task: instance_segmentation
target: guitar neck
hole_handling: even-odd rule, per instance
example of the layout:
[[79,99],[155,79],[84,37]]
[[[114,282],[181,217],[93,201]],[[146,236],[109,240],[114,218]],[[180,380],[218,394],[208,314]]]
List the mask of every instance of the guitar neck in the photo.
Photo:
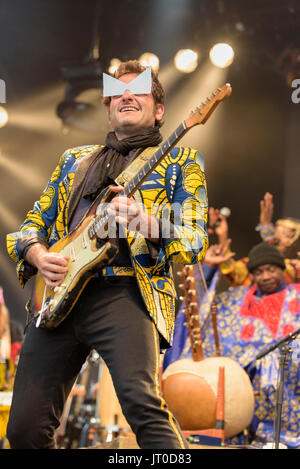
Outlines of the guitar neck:
[[219,103],[231,94],[231,86],[228,83],[221,88],[218,88],[201,106],[197,106],[196,110],[192,112],[191,116],[181,123],[176,129],[145,164],[133,178],[127,183],[122,192],[121,195],[131,196],[140,186],[143,182],[161,161],[170,151],[184,135],[193,126],[206,123],[206,122]]
[[[151,157],[140,169],[136,175],[126,184],[122,191],[117,194],[120,196],[125,196],[129,197],[133,195],[135,191],[139,188],[145,179],[152,173],[155,168],[184,135],[188,129],[183,121],[170,136],[163,143],[158,149]],[[95,219],[89,229],[89,235],[91,239],[103,225],[107,222],[109,218],[107,214],[100,213]]]
[[[196,125],[205,123],[218,104],[231,94],[231,86],[228,84],[224,84],[222,88],[218,88],[216,92],[211,95],[206,101],[196,108],[186,120],[181,123],[163,143],[145,164],[141,167],[136,175],[129,181],[118,195],[131,197],[135,192],[153,171],[157,165],[161,162],[170,151],[184,135],[189,129]],[[106,215],[100,214],[89,229],[89,236],[92,237],[97,233],[98,229],[108,221],[108,216]]]
[[134,193],[153,171],[157,165],[161,162],[170,151],[172,149],[188,130],[184,122],[183,121],[161,145],[158,149],[146,163],[141,167],[139,171],[126,185],[123,191],[119,194],[125,195],[128,197],[132,196]]

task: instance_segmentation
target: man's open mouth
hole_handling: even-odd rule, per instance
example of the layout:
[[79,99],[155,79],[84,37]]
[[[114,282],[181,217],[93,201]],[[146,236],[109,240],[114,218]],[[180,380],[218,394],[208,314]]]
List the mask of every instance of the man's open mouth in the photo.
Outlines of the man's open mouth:
[[139,110],[139,109],[136,108],[131,106],[129,106],[121,108],[120,112],[122,113],[123,112],[135,112]]

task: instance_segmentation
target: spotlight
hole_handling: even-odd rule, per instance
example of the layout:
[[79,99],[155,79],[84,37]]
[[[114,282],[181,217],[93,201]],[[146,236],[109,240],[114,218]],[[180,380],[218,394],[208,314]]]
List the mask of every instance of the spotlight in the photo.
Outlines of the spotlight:
[[155,54],[148,52],[145,53],[140,56],[139,61],[143,66],[148,67],[150,66],[154,71],[158,71],[160,63],[159,59]]
[[197,67],[198,65],[198,53],[190,49],[182,49],[177,52],[177,53],[174,59],[174,61],[176,69],[185,73],[190,73],[194,71]]
[[101,74],[102,70],[98,60],[89,60],[75,65],[62,68],[62,73],[64,80],[68,82],[66,88],[65,95],[63,101],[59,103],[56,110],[57,116],[61,118],[63,124],[81,129],[85,129],[87,125],[85,121],[97,110],[97,107],[88,103],[76,101],[77,97],[87,90],[94,89],[100,90],[102,83]]
[[8,120],[8,114],[6,110],[3,106],[0,106],[0,128],[4,127],[7,124]]
[[118,58],[112,58],[108,70],[109,74],[114,75],[115,72],[119,66],[121,62]]
[[102,85],[102,68],[99,61],[99,29],[102,10],[102,0],[95,0],[94,11],[92,17],[90,48],[87,56],[78,62],[69,63],[61,69],[63,78],[67,83],[64,97],[62,102],[58,104],[56,111],[57,115],[62,119],[63,129],[67,126],[73,126],[79,129],[83,129],[92,130],[92,126],[93,122],[89,122],[92,117],[99,112],[99,106],[85,102],[76,101],[77,97],[86,91],[93,90],[99,91],[99,98]]
[[67,134],[71,128],[83,131],[92,132],[99,132],[101,119],[102,118],[99,107],[97,107],[90,103],[81,102],[74,100],[61,102],[57,107],[57,115],[61,118],[63,125],[63,134]]
[[223,43],[218,43],[212,47],[209,54],[211,62],[216,66],[220,68],[225,68],[231,65],[233,61],[234,57],[234,52],[232,48],[229,44]]

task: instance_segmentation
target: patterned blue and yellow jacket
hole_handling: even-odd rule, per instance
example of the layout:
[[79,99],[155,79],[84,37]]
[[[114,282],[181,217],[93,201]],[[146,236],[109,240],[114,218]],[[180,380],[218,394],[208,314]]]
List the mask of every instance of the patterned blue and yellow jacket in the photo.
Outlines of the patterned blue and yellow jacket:
[[[196,264],[202,259],[207,249],[208,241],[206,229],[207,209],[206,184],[202,157],[199,152],[189,148],[175,147],[161,162],[144,182],[134,196],[138,202],[142,203],[146,212],[160,219],[168,217],[174,229],[170,238],[162,238],[161,244],[154,255],[144,237],[136,231],[127,231],[126,233],[136,278],[147,309],[159,332],[170,343],[172,342],[175,314],[175,304],[176,292],[172,272],[172,262],[184,264]],[[39,200],[35,202],[33,209],[29,211],[24,222],[21,226],[19,232],[7,235],[7,245],[8,253],[17,264],[17,274],[22,287],[36,271],[24,259],[24,250],[32,243],[38,241],[50,246],[68,233],[68,222],[75,208],[74,202],[89,167],[101,149],[99,145],[71,148],[64,152],[45,189]],[[173,207],[181,207],[184,223],[178,223],[178,218],[174,217]]]

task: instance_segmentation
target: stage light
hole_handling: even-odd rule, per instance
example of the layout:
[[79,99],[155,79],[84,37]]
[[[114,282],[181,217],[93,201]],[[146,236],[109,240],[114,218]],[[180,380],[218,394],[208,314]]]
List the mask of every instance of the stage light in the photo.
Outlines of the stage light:
[[57,116],[61,118],[63,126],[78,128],[80,130],[84,130],[88,120],[98,111],[98,106],[84,101],[78,101],[75,99],[85,92],[91,90],[100,90],[102,86],[102,66],[100,62],[99,42],[99,30],[102,7],[102,2],[99,0],[95,2],[95,10],[93,16],[93,23],[91,29],[91,33],[90,48],[86,56],[80,60],[73,63],[68,63],[62,67],[61,71],[63,79],[67,82],[65,93],[63,101],[59,103],[56,110]]
[[117,58],[112,58],[108,70],[109,74],[114,75],[114,74],[121,63],[121,61]]
[[[102,108],[94,104],[87,102],[79,101],[73,100],[75,101],[66,101],[58,105],[57,110],[57,115],[61,118],[62,122],[62,132],[66,135],[71,129],[75,129],[86,132],[99,133],[101,129],[101,124],[103,117],[102,112]],[[99,101],[100,94],[96,96],[94,102],[96,102],[97,96]]]
[[185,73],[190,73],[196,70],[196,69],[198,65],[198,53],[190,49],[182,49],[177,52],[177,53],[174,59],[174,61],[176,69]]
[[75,65],[62,68],[63,77],[68,83],[65,91],[65,95],[63,101],[59,103],[56,109],[56,113],[59,118],[61,118],[63,125],[76,128],[80,130],[86,130],[87,122],[98,108],[98,106],[84,101],[75,100],[85,92],[91,90],[99,90],[99,93],[102,85],[102,69],[98,60],[90,59],[88,61],[84,61]]
[[229,44],[223,43],[218,43],[212,47],[209,54],[211,62],[216,66],[220,68],[225,68],[231,65],[233,61],[234,57],[234,52],[232,48]]
[[159,59],[155,54],[148,52],[145,53],[140,56],[139,61],[143,66],[148,67],[150,66],[154,71],[158,71],[160,63]]
[[4,127],[7,123],[8,121],[8,114],[6,109],[2,106],[0,106],[0,128]]

